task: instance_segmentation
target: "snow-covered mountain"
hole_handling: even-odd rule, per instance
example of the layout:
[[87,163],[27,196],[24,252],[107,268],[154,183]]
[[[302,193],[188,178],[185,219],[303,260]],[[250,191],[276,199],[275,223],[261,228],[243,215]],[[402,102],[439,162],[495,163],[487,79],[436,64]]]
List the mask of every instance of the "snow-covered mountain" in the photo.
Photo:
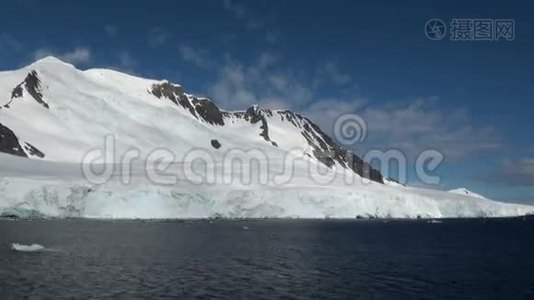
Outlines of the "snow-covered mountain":
[[48,57],[18,71],[0,73],[0,95],[5,95],[6,103],[2,105],[0,118],[2,137],[1,152],[27,157],[55,161],[80,162],[86,152],[102,142],[105,135],[110,134],[115,135],[118,149],[136,148],[149,151],[158,147],[173,147],[178,153],[194,148],[206,148],[211,144],[222,145],[222,149],[258,147],[263,148],[278,148],[282,152],[298,148],[307,150],[303,154],[327,166],[348,169],[379,182],[383,180],[381,175],[358,157],[335,143],[312,122],[301,115],[288,111],[273,111],[253,106],[244,111],[230,112],[220,110],[211,100],[187,94],[181,86],[164,81],[147,80],[109,70],[97,69],[81,71],[52,57]]
[[[369,217],[430,218],[440,217],[513,216],[534,213],[534,207],[496,202],[480,197],[405,187],[383,178],[381,174],[353,153],[338,145],[310,120],[300,114],[285,110],[270,110],[254,106],[241,111],[223,111],[211,100],[189,94],[180,86],[166,81],[143,79],[107,69],[80,70],[49,56],[19,70],[0,72],[0,153],[0,213],[10,215],[24,215],[116,218],[280,217],[341,218]],[[101,157],[111,157],[111,161],[98,161],[97,168],[113,167],[110,176],[100,183],[88,179],[86,172],[88,153],[101,149]],[[173,177],[159,176],[162,170],[152,162],[171,161],[164,171]],[[137,159],[125,163],[124,156],[133,153]],[[240,159],[244,168],[233,168],[235,158]],[[165,155],[153,156],[159,150],[165,150]],[[233,180],[247,175],[250,180]],[[104,144],[110,136],[113,145]],[[206,165],[195,165],[199,160]]]

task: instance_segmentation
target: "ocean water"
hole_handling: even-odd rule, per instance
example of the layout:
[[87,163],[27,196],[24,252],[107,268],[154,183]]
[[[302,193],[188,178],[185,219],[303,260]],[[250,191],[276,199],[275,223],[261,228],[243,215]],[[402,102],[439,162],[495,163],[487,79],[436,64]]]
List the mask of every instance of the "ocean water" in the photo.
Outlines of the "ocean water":
[[[441,298],[517,299],[534,297],[534,220],[510,219],[445,220],[441,223],[428,223],[422,220],[406,221],[356,220],[352,221],[310,220],[119,221],[63,220],[0,221],[0,299],[39,298],[146,298],[301,299],[414,298],[418,299]],[[18,250],[12,249],[12,243],[19,243]]]

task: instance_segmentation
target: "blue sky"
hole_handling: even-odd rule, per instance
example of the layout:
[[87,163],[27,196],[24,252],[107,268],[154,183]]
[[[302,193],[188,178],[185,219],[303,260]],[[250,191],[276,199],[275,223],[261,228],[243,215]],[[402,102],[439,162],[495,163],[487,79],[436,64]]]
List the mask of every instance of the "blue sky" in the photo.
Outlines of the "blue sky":
[[[343,113],[356,112],[368,122],[368,140],[353,147],[360,154],[370,149],[400,149],[412,160],[424,149],[439,149],[446,159],[436,172],[443,180],[438,188],[466,187],[500,200],[534,203],[534,152],[532,112],[534,108],[534,6],[528,2],[492,1],[455,2],[451,1],[400,1],[396,3],[373,1],[355,3],[351,1],[168,1],[159,3],[154,1],[49,1],[23,0],[2,3],[0,11],[0,70],[19,68],[45,55],[55,55],[81,68],[107,67],[146,77],[165,79],[182,84],[188,91],[209,97],[225,109],[242,109],[254,103],[273,108],[289,108],[307,115],[330,132],[335,118]],[[447,38],[434,42],[424,35],[425,22],[437,17],[449,25],[453,18],[515,19],[515,39],[511,41],[452,42]],[[412,184],[420,184],[411,172],[407,179]]]

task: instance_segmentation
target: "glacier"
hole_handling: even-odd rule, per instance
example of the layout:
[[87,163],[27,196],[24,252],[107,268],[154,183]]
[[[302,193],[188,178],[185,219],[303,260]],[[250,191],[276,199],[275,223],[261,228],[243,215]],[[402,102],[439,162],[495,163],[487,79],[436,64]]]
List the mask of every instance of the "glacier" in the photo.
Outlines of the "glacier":
[[[325,185],[317,184],[305,176],[292,178],[291,183],[264,185],[256,181],[246,184],[240,182],[229,184],[195,184],[187,180],[180,180],[172,185],[155,183],[140,175],[134,175],[127,185],[116,177],[101,184],[92,184],[81,176],[79,166],[14,158],[0,153],[0,162],[5,163],[0,181],[0,215],[22,218],[86,218],[109,219],[156,219],[249,218],[337,218],[341,219],[372,218],[434,219],[438,218],[509,217],[534,214],[534,207],[493,201],[482,197],[428,189],[382,184],[370,181],[356,181],[348,186],[341,177]],[[56,171],[48,174],[49,167]]]
[[329,187],[296,186],[280,188],[254,189],[187,188],[167,187],[148,185],[138,185],[134,188],[126,188],[113,184],[94,187],[76,183],[71,184],[18,178],[2,180],[0,212],[5,216],[15,216],[23,218],[49,217],[58,218],[71,218],[75,217],[109,219],[188,219],[211,218],[430,218],[506,217],[533,214],[534,210],[531,206],[501,203],[481,198],[469,198],[458,195],[447,195],[442,192],[414,190],[398,193],[394,191],[380,190],[362,191]]

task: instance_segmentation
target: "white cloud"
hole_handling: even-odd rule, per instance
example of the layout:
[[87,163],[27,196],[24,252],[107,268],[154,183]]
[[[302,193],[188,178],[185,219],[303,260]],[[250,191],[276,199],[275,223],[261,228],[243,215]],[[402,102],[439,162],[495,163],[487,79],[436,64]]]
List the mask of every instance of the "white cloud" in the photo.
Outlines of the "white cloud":
[[209,89],[210,93],[223,108],[230,109],[244,109],[249,105],[257,103],[258,99],[252,90],[247,85],[245,82],[245,71],[241,65],[237,64],[228,64],[220,69],[218,77]]
[[104,30],[107,36],[111,38],[115,38],[117,36],[118,32],[118,27],[114,25],[106,25],[104,28]]
[[319,66],[316,73],[315,83],[313,83],[317,85],[327,83],[332,83],[336,85],[346,85],[352,81],[352,77],[350,74],[342,72],[336,63],[332,61],[327,61]]
[[206,51],[192,48],[193,47],[185,46],[179,46],[179,48],[178,49],[183,60],[192,63],[198,67],[203,68],[207,68],[213,64],[213,63],[208,57]]
[[230,0],[224,0],[223,3],[224,8],[228,11],[232,13],[236,17],[241,19],[246,17],[247,12],[244,6]]
[[273,65],[277,62],[277,57],[271,53],[265,52],[259,56],[259,67],[265,69],[263,68],[267,68]]
[[125,73],[137,76],[146,76],[150,73],[145,69],[143,74],[139,73],[137,68],[139,63],[137,59],[129,52],[125,50],[117,51],[117,52],[113,53],[113,57],[111,60],[104,62],[103,67]]
[[158,47],[164,44],[169,40],[172,38],[172,34],[166,30],[161,28],[154,28],[150,31],[148,39],[148,45],[154,48]]
[[260,29],[263,25],[263,22],[259,18],[255,16],[254,12],[251,9],[247,8],[242,4],[232,0],[223,0],[223,7],[235,17],[240,20],[244,21],[247,29],[252,30]]
[[40,48],[35,51],[33,55],[34,60],[40,59],[47,56],[54,56],[66,62],[73,64],[83,64],[91,62],[91,49],[84,47],[77,47],[71,51],[63,52],[64,53],[59,52],[59,53],[46,48]]
[[461,109],[449,110],[440,106],[439,102],[432,98],[428,98],[399,103],[392,103],[376,105],[369,101],[358,99],[350,101],[342,101],[334,99],[316,102],[305,112],[310,118],[318,123],[328,134],[332,134],[334,121],[342,115],[348,113],[356,113],[363,118],[367,126],[367,139],[353,146],[361,152],[373,149],[385,151],[392,149],[400,150],[409,158],[414,158],[423,150],[434,149],[443,153],[446,159],[455,159],[479,153],[498,150],[502,146],[501,138],[497,131],[490,126],[475,126],[465,111]]
[[487,125],[475,126],[465,110],[459,109],[450,110],[443,107],[436,101],[431,99],[417,100],[403,105],[393,105],[378,107],[370,107],[363,111],[363,117],[368,121],[369,135],[377,137],[369,142],[378,144],[386,142],[386,146],[399,148],[412,153],[416,153],[429,148],[434,148],[443,153],[446,157],[453,159],[467,155],[500,149],[501,145],[501,139],[496,129]]
[[78,63],[86,63],[90,61],[91,57],[91,53],[89,49],[87,48],[77,47],[79,48],[77,48],[70,52],[65,53],[61,56],[65,61],[70,62],[75,64]]
[[124,69],[128,69],[129,70],[133,68],[137,65],[137,61],[131,56],[129,52],[123,51],[118,54],[119,61],[120,63],[120,67]]
[[5,53],[12,52],[16,52],[21,51],[23,47],[21,43],[15,39],[10,35],[5,33],[1,33],[0,36],[0,53],[4,54]]
[[265,36],[265,41],[269,44],[273,44],[278,41],[278,34],[272,31],[267,31],[266,35]]
[[261,100],[261,106],[269,109],[278,110],[290,110],[291,106],[285,99],[277,97],[266,97]]
[[360,99],[342,100],[334,98],[329,98],[315,101],[302,113],[305,115],[317,124],[322,130],[331,135],[333,131],[333,126],[337,118],[344,114],[357,112],[360,109],[366,104],[366,100]]
[[[208,94],[224,109],[246,109],[248,105],[257,104],[270,108],[292,109],[303,113],[315,122],[327,133],[332,135],[333,125],[338,117],[347,113],[357,113],[366,121],[368,130],[367,139],[354,147],[360,152],[372,149],[384,150],[393,149],[401,150],[410,158],[415,158],[421,151],[432,149],[440,150],[448,160],[485,152],[499,150],[502,144],[501,137],[497,130],[491,126],[474,124],[468,113],[460,108],[456,109],[444,108],[436,97],[430,97],[405,101],[397,101],[377,104],[357,96],[353,88],[355,86],[351,75],[331,61],[320,63],[311,77],[298,76],[295,70],[285,67],[284,61],[275,55],[265,52],[250,64],[227,57],[224,63],[212,62],[217,73],[215,80],[208,87]],[[197,65],[202,65],[207,56],[198,56],[202,51],[186,48],[181,51],[188,55],[190,61],[197,61]],[[336,94],[329,98],[319,96],[324,86],[332,84],[338,85]]]
[[522,158],[524,159],[512,160],[505,160],[503,164],[491,174],[486,179],[491,182],[506,183],[513,186],[534,186],[534,158]]
[[313,92],[310,87],[297,77],[292,71],[272,65],[274,56],[265,54],[257,60],[256,64],[250,65],[244,64],[243,62],[227,59],[226,63],[214,69],[219,69],[215,82],[208,89],[211,96],[223,107],[229,109],[243,109],[252,104],[257,104],[271,108],[289,108],[300,104],[309,102],[312,98]]

